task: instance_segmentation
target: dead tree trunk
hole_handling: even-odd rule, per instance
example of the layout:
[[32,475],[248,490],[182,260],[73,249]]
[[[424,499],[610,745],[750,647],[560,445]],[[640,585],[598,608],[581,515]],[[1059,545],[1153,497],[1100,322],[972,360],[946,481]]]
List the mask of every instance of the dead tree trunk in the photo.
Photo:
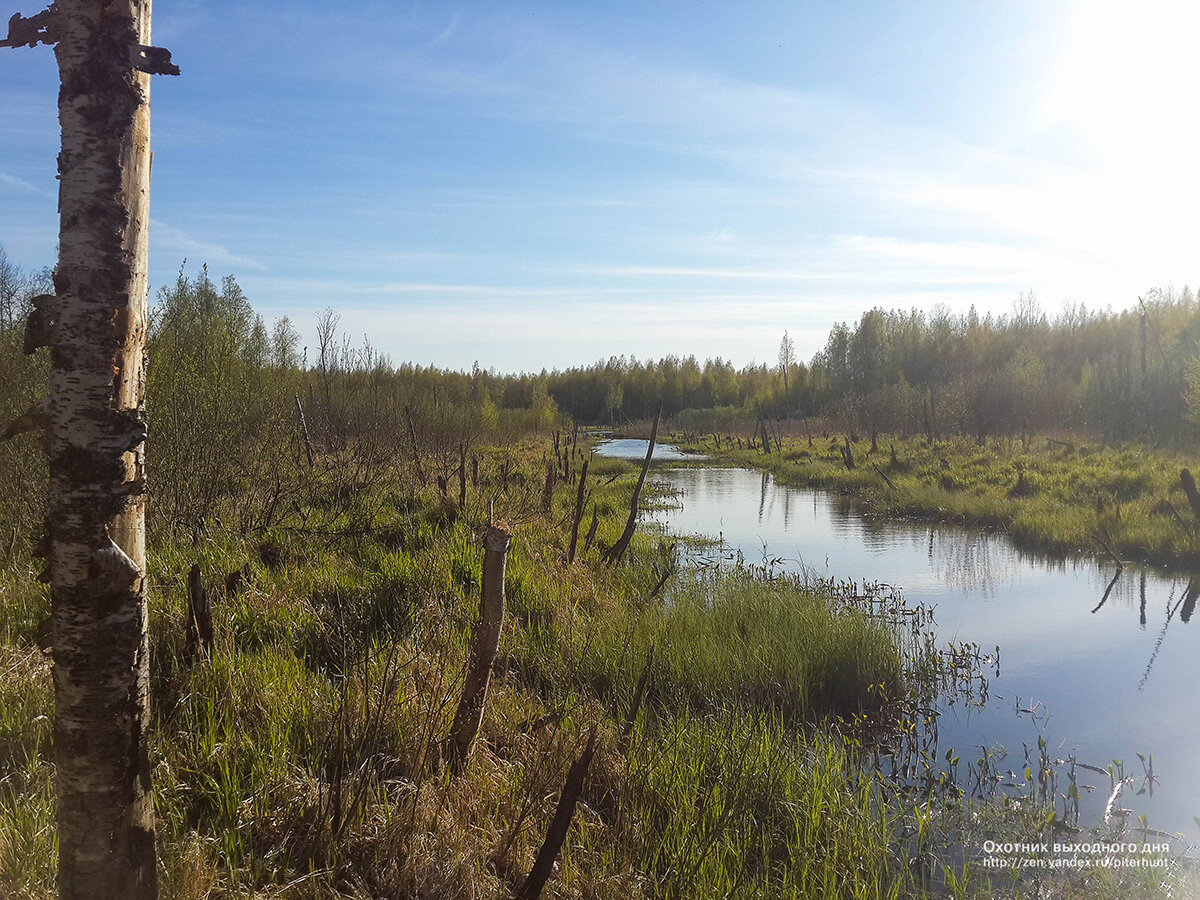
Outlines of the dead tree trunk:
[[1197,489],[1196,483],[1188,468],[1184,468],[1181,472],[1180,478],[1182,486],[1187,497],[1190,507],[1197,518],[1200,519],[1200,493]]
[[574,422],[571,442],[570,447],[570,455],[565,457],[564,464],[563,480],[570,484],[571,478],[571,464],[577,452],[579,425],[577,418]]
[[498,650],[505,610],[504,573],[509,540],[509,532],[501,527],[489,526],[484,542],[485,551],[481,595],[481,619],[461,697],[447,745],[447,757],[453,771],[460,771],[468,755],[482,720],[491,671]]
[[640,496],[652,457],[662,410],[661,400],[657,407],[656,414],[648,444],[647,453],[631,499],[630,512],[622,535],[609,551],[606,558],[607,562],[611,565],[619,561],[627,549],[632,538],[636,525],[638,514],[638,507]]
[[147,324],[147,237],[150,164],[149,74],[178,74],[167,52],[150,46],[150,0],[57,0],[51,8],[31,18],[12,17],[4,47],[54,44],[60,73],[59,114],[62,136],[59,172],[60,239],[51,325],[26,343],[27,353],[48,345],[52,358],[46,421],[49,464],[49,556],[53,630],[55,700],[54,745],[56,773],[59,858],[58,886],[61,899],[157,897],[154,823],[148,750],[149,702],[145,538],[145,344]]
[[210,601],[203,583],[201,569],[197,563],[190,568],[187,582],[188,594],[187,654],[189,659],[195,659],[199,657],[207,657],[211,654],[214,638]]
[[553,463],[546,459],[546,471],[543,488],[542,503],[542,510],[545,515],[549,516],[553,511],[553,492],[555,484],[557,467],[557,460]]
[[844,436],[844,445],[840,450],[843,460],[847,470],[854,470],[855,464],[849,436]]
[[872,461],[871,465],[875,470],[884,480],[891,489],[895,490],[896,486],[884,471],[876,464]]
[[310,469],[315,466],[314,455],[304,413],[298,393],[295,396],[295,402],[298,413],[298,418],[308,463]]
[[412,420],[410,408],[406,405],[404,408],[404,412],[410,439],[415,470],[419,480],[423,484],[427,484],[427,478],[421,463],[415,428]]
[[460,461],[458,470],[459,476],[459,497],[458,502],[460,510],[465,509],[466,501],[467,484],[466,463],[466,447],[465,443],[460,443],[459,452]]
[[576,553],[579,531],[584,511],[586,482],[589,460],[585,458],[580,472],[575,512],[573,518],[572,531],[568,554],[568,564],[573,563]]
[[514,896],[514,900],[537,900],[553,871],[554,864],[568,833],[578,800],[582,790],[595,749],[596,729],[592,727],[583,753],[570,767],[557,805],[542,846],[526,880]]

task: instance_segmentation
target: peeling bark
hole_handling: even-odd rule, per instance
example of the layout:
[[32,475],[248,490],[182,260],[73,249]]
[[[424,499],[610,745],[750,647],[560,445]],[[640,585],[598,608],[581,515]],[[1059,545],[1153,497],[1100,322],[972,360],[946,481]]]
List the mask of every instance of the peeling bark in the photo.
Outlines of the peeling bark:
[[156,898],[155,829],[148,752],[149,684],[145,571],[145,343],[147,323],[147,233],[149,182],[149,76],[132,68],[133,53],[150,42],[150,0],[58,0],[59,118],[63,133],[59,162],[61,231],[47,412],[50,479],[50,561],[56,706],[54,736],[58,805],[60,898]]

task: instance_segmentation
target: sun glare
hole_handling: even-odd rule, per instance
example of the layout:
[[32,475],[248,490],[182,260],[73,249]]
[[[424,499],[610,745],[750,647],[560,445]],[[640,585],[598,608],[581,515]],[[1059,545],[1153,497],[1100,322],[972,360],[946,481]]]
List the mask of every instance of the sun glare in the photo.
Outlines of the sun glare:
[[1200,36],[1200,5],[1189,2],[1085,0],[1077,4],[1070,17],[1058,71],[1046,95],[1044,112],[1048,120],[1067,122],[1080,128],[1094,144],[1093,149],[1105,159],[1119,160],[1145,155],[1147,144],[1158,143],[1172,135],[1181,136],[1195,134],[1194,114],[1199,85],[1195,49]]
[[1081,167],[1088,169],[1107,209],[1104,226],[1094,220],[1089,226],[1126,232],[1119,238],[1130,255],[1154,259],[1158,265],[1177,264],[1183,254],[1192,254],[1199,233],[1194,210],[1200,198],[1200,168],[1196,161],[1200,75],[1194,51],[1200,36],[1200,4],[1167,0],[1080,0],[1069,15],[1058,65],[1043,97],[1040,113],[1045,126],[1060,129],[1072,142]]

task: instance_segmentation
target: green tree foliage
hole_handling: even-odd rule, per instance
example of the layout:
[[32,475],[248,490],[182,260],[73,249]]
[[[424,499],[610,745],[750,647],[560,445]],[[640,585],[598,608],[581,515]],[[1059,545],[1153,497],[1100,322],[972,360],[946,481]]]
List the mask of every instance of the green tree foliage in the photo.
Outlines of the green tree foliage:
[[[288,389],[289,372],[273,371],[272,364],[289,363],[295,346],[288,347],[287,329],[277,327],[274,343],[237,283],[229,276],[216,286],[205,269],[190,279],[182,268],[173,286],[160,290],[151,320],[148,393],[154,425],[148,456],[150,486],[155,494],[154,514],[174,523],[202,529],[218,513],[233,512],[245,528],[262,507],[260,493],[276,483],[287,466],[278,448],[290,444],[280,436],[291,428],[292,411]],[[239,495],[244,497],[237,510],[222,509],[223,501]]]
[[[153,426],[148,453],[156,523],[195,530],[216,524],[242,530],[259,528],[301,506],[302,492],[320,489],[347,496],[404,460],[419,460],[426,476],[454,474],[464,450],[528,427],[558,428],[564,418],[590,424],[648,420],[661,400],[665,416],[691,431],[729,431],[756,419],[822,415],[855,431],[1003,437],[1059,429],[1089,432],[1108,440],[1180,441],[1200,429],[1200,302],[1190,290],[1151,290],[1131,309],[1094,311],[1073,302],[1049,317],[1032,294],[1021,295],[1010,315],[956,314],[943,305],[929,311],[870,309],[854,323],[836,323],[807,367],[795,358],[794,342],[785,331],[775,363],[734,367],[728,360],[675,356],[649,361],[621,355],[560,371],[502,375],[475,365],[469,373],[405,364],[396,367],[369,345],[340,333],[337,315],[330,309],[318,315],[313,350],[302,346],[301,331],[287,316],[266,327],[232,277],[214,283],[204,268],[159,291],[151,323],[148,375]],[[41,395],[44,362],[21,353],[22,332],[32,295],[51,289],[47,273],[27,274],[0,249],[0,373],[6,385],[2,425],[22,415]],[[2,503],[40,509],[43,471],[37,437],[24,435],[0,444],[0,474],[10,487]],[[299,423],[302,410],[315,463],[309,466]]]
[[[4,247],[0,243],[0,385],[0,432],[24,415],[44,398],[47,372],[46,354],[26,355],[22,352],[25,321],[33,295],[50,291],[49,270],[29,273],[8,257]],[[44,508],[46,481],[45,459],[39,435],[33,430],[0,442],[0,477],[5,487],[0,493],[0,523],[40,522]],[[0,551],[16,538],[33,539],[35,534],[21,534],[11,527],[0,530]]]

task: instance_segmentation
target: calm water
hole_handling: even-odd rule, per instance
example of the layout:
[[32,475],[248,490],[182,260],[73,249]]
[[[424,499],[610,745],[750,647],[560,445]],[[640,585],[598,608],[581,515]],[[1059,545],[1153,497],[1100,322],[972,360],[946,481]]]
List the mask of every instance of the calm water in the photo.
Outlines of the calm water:
[[[1126,775],[1144,772],[1136,754],[1151,755],[1158,781],[1152,796],[1125,791],[1118,805],[1147,815],[1151,826],[1183,834],[1190,844],[1200,839],[1193,816],[1200,815],[1200,707],[1200,621],[1190,622],[1193,604],[1183,601],[1188,579],[1126,566],[1100,609],[1096,609],[1116,571],[1111,564],[1091,558],[1055,560],[1018,551],[1001,535],[952,526],[872,521],[844,499],[824,492],[779,486],[770,475],[736,468],[660,469],[651,476],[680,492],[680,506],[647,516],[676,533],[721,536],[727,548],[753,562],[780,557],[791,570],[803,565],[820,575],[888,583],[900,588],[907,600],[935,608],[936,631],[943,640],[977,642],[985,652],[1000,645],[1000,677],[990,677],[990,700],[983,709],[948,708],[939,724],[941,743],[975,759],[979,746],[1001,744],[1010,751],[1001,768],[1024,769],[1023,743],[1035,749],[1039,735],[1046,739],[1051,754],[1105,767],[1115,758],[1123,760]],[[1097,786],[1083,810],[1100,811],[1111,787],[1108,778],[1086,773],[1079,781]]]
[[[609,440],[600,445],[596,451],[599,455],[629,459],[637,459],[644,460],[647,451],[648,441],[636,439],[622,439]],[[695,454],[685,454],[673,446],[659,443],[655,444],[652,460],[704,459],[702,455]]]

